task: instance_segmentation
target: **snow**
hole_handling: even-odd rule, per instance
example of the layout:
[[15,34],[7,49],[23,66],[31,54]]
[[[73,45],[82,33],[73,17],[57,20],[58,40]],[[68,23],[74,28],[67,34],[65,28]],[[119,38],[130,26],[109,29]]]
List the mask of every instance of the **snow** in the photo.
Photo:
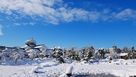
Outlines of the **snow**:
[[14,49],[10,47],[8,47],[4,49],[6,50],[4,51],[10,51]]
[[119,56],[124,56],[128,55],[128,53],[120,53]]
[[48,48],[44,45],[40,45],[35,47],[36,48],[41,48],[46,49]]
[[24,42],[28,43],[26,42],[36,43],[36,41],[32,38],[31,38],[28,40]]
[[[60,64],[55,61],[55,59],[47,58],[43,58],[45,59],[26,60],[27,59],[17,61],[17,64],[16,64],[12,61],[7,60],[5,63],[0,64],[0,77],[60,77],[66,77],[65,73],[72,72],[72,74],[103,74],[111,74],[122,77],[127,77],[136,75],[136,66],[135,59],[128,60],[118,59],[113,60],[110,64],[108,60],[109,59],[103,59],[98,62],[90,63],[79,62],[67,63]],[[37,72],[34,72],[35,71]]]
[[71,66],[69,67],[68,67],[65,73],[72,73],[72,71],[73,67]]
[[22,46],[24,47],[20,47],[23,48],[29,49],[32,48],[27,45]]

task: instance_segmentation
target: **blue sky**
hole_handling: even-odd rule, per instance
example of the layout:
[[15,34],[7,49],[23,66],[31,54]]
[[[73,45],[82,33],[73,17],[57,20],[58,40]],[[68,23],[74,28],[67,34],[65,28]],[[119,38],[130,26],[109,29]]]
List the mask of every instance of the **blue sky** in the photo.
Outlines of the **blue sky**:
[[74,44],[77,48],[85,47],[89,45],[94,46],[95,49],[103,47],[106,48],[110,48],[115,45],[120,48],[127,46],[127,47],[136,46],[136,4],[135,6],[136,0],[130,0],[132,1],[126,0],[0,0],[0,45],[3,46],[20,46],[20,47],[24,45],[26,40],[30,38],[34,38],[37,42],[37,44],[44,44],[48,47],[50,48],[54,46],[60,46],[65,48],[69,48],[70,47]]

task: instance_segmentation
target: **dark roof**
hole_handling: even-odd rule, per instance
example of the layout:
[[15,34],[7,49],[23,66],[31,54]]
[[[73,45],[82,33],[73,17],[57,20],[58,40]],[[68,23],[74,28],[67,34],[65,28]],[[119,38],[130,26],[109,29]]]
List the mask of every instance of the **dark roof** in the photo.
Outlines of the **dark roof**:
[[39,44],[41,45],[35,45],[37,46],[41,46],[45,44]]
[[46,52],[53,52],[53,50],[51,49],[46,49]]

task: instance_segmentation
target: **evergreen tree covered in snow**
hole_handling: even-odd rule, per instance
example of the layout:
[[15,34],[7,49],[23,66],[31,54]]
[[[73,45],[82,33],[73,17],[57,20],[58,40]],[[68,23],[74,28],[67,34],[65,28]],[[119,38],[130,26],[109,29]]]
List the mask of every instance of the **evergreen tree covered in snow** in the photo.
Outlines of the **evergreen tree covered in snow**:
[[75,60],[76,58],[76,52],[74,44],[70,49],[66,51],[66,55],[68,60],[71,62]]
[[95,59],[99,60],[101,58],[101,54],[100,54],[99,50],[100,49],[96,50],[95,51],[94,55],[93,55]]
[[37,57],[37,54],[35,50],[33,49],[28,50],[30,51],[26,51],[30,53],[28,53],[29,58],[33,60],[33,59]]
[[100,48],[99,51],[99,52],[101,56],[99,56],[103,59],[105,55],[104,48]]
[[87,49],[87,58],[90,59],[93,55],[94,51],[94,47],[92,46],[88,46]]
[[123,53],[129,53],[130,51],[131,50],[127,47],[124,47],[122,50]]
[[64,59],[61,57],[58,58],[59,63],[65,63]]
[[133,45],[131,48],[131,52],[130,55],[131,53],[131,58],[134,59],[136,59],[136,51]]
[[0,53],[0,63],[2,63],[3,59],[3,53]]

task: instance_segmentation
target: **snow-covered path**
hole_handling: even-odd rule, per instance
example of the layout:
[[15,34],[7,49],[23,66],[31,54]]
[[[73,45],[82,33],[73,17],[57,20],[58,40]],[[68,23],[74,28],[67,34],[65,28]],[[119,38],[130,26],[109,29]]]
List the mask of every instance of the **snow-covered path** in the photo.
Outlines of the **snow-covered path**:
[[30,77],[32,75],[31,72],[31,70],[36,66],[0,66],[0,77]]
[[[72,73],[75,74],[100,74],[104,73],[107,74],[111,74],[122,77],[127,77],[136,75],[136,70],[135,72],[136,66],[136,64],[134,63],[129,63],[133,61],[129,60],[123,60],[119,65],[115,64],[118,62],[119,64],[119,61],[111,63],[105,62],[101,62],[92,64],[78,63],[80,62],[71,63],[59,64],[53,61],[53,60],[46,59],[44,60],[38,62],[40,63],[28,65],[13,65],[15,66],[7,65],[0,65],[0,77],[54,77],[52,76],[57,77],[62,74],[65,73],[66,69],[70,66],[74,66],[73,67]],[[127,64],[125,64],[124,61],[126,62],[130,62]],[[34,71],[38,71],[38,73],[34,73]]]

